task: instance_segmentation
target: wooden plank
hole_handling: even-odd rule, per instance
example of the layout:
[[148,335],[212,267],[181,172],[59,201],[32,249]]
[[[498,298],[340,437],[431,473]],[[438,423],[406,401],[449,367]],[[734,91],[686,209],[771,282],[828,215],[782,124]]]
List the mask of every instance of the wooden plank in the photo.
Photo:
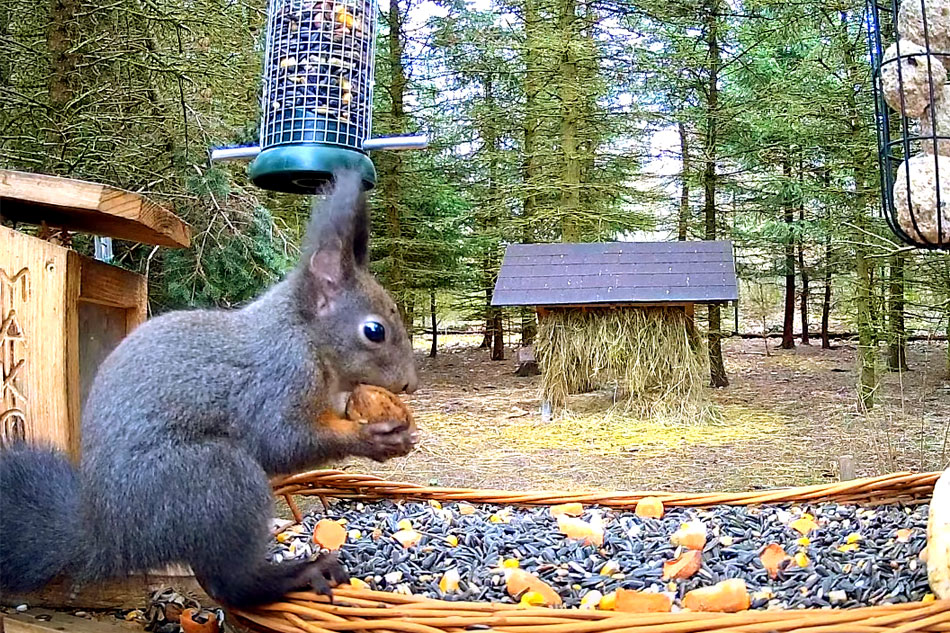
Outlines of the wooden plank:
[[170,211],[138,194],[95,183],[52,176],[0,169],[0,215],[14,221],[38,225],[45,221],[49,226],[143,243],[174,247],[186,247],[190,245],[191,227]]
[[67,405],[66,370],[66,319],[67,249],[0,226],[0,357],[0,444],[15,440],[46,443],[68,452],[77,436],[78,428],[71,428]]
[[[50,610],[30,608],[27,612],[11,614],[5,618],[4,633],[49,633],[53,632],[90,633],[119,633],[137,629],[141,631],[141,627],[132,628],[129,624],[124,625],[117,621],[99,620],[92,620]],[[37,616],[45,616],[49,620],[36,620]]]
[[147,289],[145,276],[83,256],[76,254],[81,270],[80,300],[122,308],[134,308],[138,311],[144,309],[147,301]]
[[80,301],[78,305],[79,325],[79,381],[80,407],[83,406],[99,366],[128,333],[128,309]]
[[67,420],[67,452],[75,464],[79,465],[80,451],[81,408],[80,403],[80,356],[79,325],[79,299],[81,288],[81,257],[74,251],[68,251],[65,289],[64,324],[65,348],[64,352],[65,368],[65,381]]
[[194,598],[204,607],[218,606],[203,590],[188,570],[169,568],[146,574],[137,575],[122,579],[97,583],[78,588],[73,587],[72,583],[64,579],[58,579],[40,590],[27,594],[3,594],[0,598],[0,603],[6,606],[25,604],[35,607],[62,609],[132,609],[146,606],[150,597],[155,591],[170,587],[182,594]]

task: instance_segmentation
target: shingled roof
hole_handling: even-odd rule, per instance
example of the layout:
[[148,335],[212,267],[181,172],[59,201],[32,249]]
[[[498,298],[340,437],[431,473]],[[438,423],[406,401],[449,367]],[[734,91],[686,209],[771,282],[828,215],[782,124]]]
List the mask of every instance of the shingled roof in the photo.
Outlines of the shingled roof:
[[507,248],[493,294],[492,306],[542,306],[633,303],[714,303],[738,300],[738,292],[732,243],[728,241],[680,241],[674,242],[555,243],[551,244],[511,244]]

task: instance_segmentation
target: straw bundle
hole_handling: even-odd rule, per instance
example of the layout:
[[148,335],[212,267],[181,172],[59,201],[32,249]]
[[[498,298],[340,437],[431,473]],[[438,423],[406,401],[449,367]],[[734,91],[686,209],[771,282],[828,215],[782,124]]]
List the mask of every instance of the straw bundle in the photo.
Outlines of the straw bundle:
[[669,417],[678,413],[683,418],[695,417],[705,406],[705,387],[709,376],[708,353],[702,337],[698,335],[690,317],[681,308],[667,307],[558,310],[545,314],[540,322],[537,340],[537,352],[542,374],[542,398],[556,408],[566,408],[569,394],[613,387],[627,409],[644,416]]

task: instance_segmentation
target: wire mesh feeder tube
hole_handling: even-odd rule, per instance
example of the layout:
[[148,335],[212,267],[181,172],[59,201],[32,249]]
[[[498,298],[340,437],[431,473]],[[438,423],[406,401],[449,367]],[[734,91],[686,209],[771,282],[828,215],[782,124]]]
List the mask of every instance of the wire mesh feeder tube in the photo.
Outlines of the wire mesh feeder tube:
[[902,241],[918,247],[934,249],[950,249],[950,87],[947,82],[950,59],[950,0],[868,0],[868,37],[873,77],[873,87],[883,210],[890,227]]
[[[950,630],[950,600],[883,605],[849,609],[750,610],[737,613],[686,612],[641,614],[599,610],[557,609],[486,602],[449,601],[413,595],[341,587],[335,590],[333,604],[311,592],[290,593],[285,600],[252,610],[232,611],[231,615],[244,627],[266,633],[326,633],[330,631],[402,631],[424,633],[451,633],[468,630],[488,630],[512,633],[700,633],[717,631],[827,633],[887,632],[926,633]],[[552,505],[574,501],[630,510],[645,496],[659,496],[666,506],[700,507],[705,506],[819,502],[856,503],[868,505],[929,502],[940,473],[896,473],[841,482],[792,488],[733,493],[681,493],[657,491],[608,492],[514,491],[432,487],[346,472],[328,470],[297,474],[272,481],[275,494],[358,499],[407,499],[526,505]]]
[[368,188],[375,184],[375,168],[362,147],[371,133],[372,93],[374,74],[376,0],[270,0],[265,51],[260,139],[260,153],[248,169],[252,181],[261,188],[298,193],[313,193],[339,168],[359,169]]

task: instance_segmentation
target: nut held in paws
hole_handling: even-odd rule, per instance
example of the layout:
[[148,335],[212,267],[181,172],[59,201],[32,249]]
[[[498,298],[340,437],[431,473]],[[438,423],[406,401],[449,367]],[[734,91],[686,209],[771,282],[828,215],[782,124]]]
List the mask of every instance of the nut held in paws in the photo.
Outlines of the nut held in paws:
[[348,419],[362,423],[369,423],[383,421],[402,421],[411,429],[415,429],[415,424],[411,411],[399,397],[391,392],[380,387],[369,385],[359,385],[352,392],[347,402],[345,414]]

